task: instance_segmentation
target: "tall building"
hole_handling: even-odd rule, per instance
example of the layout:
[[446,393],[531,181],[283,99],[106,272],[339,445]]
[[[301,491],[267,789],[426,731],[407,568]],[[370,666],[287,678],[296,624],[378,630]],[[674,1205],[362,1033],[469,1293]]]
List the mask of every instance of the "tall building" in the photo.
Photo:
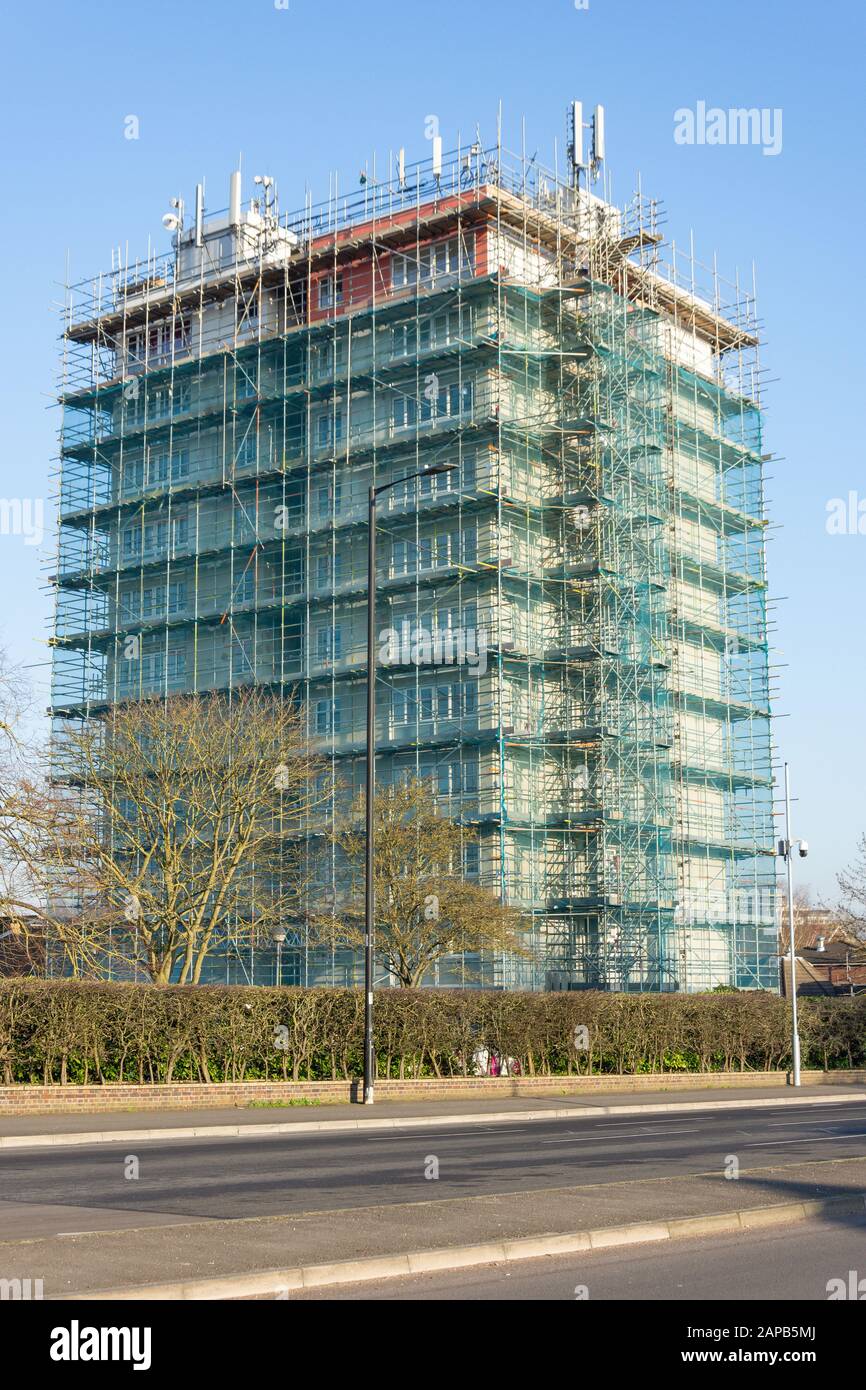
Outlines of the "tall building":
[[[533,960],[448,961],[430,983],[639,990],[777,987],[762,445],[755,298],[662,243],[657,205],[640,195],[620,210],[600,194],[600,132],[585,166],[573,130],[568,171],[560,177],[502,149],[475,146],[406,166],[402,152],[390,176],[281,215],[272,179],[257,179],[251,203],[233,175],[228,210],[169,213],[174,248],[70,287],[66,301],[53,708],[58,727],[145,694],[231,689],[251,681],[303,694],[310,732],[349,798],[364,778],[367,495],[368,487],[448,462],[452,470],[392,487],[382,496],[378,579],[378,779],[414,773],[431,781],[440,810],[471,827],[463,868],[533,916]],[[356,961],[312,948],[299,921],[281,955],[284,983],[356,980]],[[275,952],[243,949],[211,961],[210,979],[271,981]],[[337,869],[327,839],[311,832],[308,859],[324,892]]]

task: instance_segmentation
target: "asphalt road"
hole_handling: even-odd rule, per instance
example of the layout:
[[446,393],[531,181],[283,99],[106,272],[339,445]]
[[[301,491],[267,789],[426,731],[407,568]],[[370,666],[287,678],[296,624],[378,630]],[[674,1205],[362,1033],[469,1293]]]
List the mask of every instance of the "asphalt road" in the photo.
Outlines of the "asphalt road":
[[524,1192],[580,1184],[722,1172],[733,1155],[743,1169],[866,1156],[866,1102],[761,1109],[729,1109],[685,1114],[506,1122],[414,1130],[161,1141],[68,1148],[3,1151],[0,1156],[0,1239],[7,1240],[191,1221],[210,1221]]
[[[828,1280],[841,1278],[850,1290],[850,1271],[857,1271],[860,1279],[866,1278],[866,1223],[844,1225],[810,1222],[765,1231],[685,1240],[525,1262],[320,1289],[290,1296],[292,1301],[404,1301],[591,1301],[608,1300],[681,1301],[695,1300],[828,1300]],[[808,1324],[808,1314],[794,1316],[778,1311],[772,1322],[792,1326]],[[783,1347],[811,1347],[815,1343],[788,1341]]]

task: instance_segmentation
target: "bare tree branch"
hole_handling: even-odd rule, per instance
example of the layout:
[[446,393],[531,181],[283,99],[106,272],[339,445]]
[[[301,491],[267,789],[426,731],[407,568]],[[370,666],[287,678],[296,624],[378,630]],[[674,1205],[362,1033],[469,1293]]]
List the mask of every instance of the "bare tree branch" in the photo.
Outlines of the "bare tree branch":
[[0,822],[0,838],[9,860],[17,860],[40,891],[33,895],[44,929],[63,954],[65,970],[77,975],[141,974],[156,982],[199,983],[207,957],[227,944],[266,940],[273,927],[300,912],[301,860],[299,834],[328,795],[321,763],[309,752],[302,713],[294,702],[259,689],[243,689],[230,696],[186,695],[115,706],[101,718],[71,729],[53,756],[50,778],[23,782],[8,796]]
[[[462,876],[462,846],[475,838],[474,832],[436,814],[431,787],[417,778],[378,790],[375,809],[376,954],[387,971],[404,987],[419,987],[437,962],[448,956],[480,952],[504,952],[529,955],[523,939],[526,924],[518,911],[502,904],[496,895]],[[364,797],[359,798],[346,822],[335,827],[332,838],[345,860],[347,883],[343,900],[331,903],[329,913],[318,915],[313,924],[314,934],[334,947],[360,948],[364,939],[363,872],[365,850]]]

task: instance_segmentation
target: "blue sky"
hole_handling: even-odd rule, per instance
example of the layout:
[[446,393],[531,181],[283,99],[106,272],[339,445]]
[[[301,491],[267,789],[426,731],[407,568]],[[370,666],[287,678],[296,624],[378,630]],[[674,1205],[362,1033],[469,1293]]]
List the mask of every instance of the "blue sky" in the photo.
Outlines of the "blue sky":
[[[338,169],[343,187],[356,187],[358,169],[404,144],[409,159],[426,156],[425,117],[437,115],[446,149],[476,131],[492,144],[500,99],[508,143],[518,149],[525,116],[527,152],[548,163],[570,99],[605,103],[614,196],[624,200],[641,173],[644,191],[664,200],[667,234],[685,246],[693,230],[698,256],[749,279],[755,261],[768,377],[766,446],[782,459],[770,468],[770,572],[779,681],[777,742],[792,767],[796,834],[810,839],[811,858],[799,878],[828,899],[866,824],[863,619],[866,534],[827,534],[827,503],[834,498],[865,499],[861,325],[866,322],[859,239],[864,222],[861,67],[866,21],[857,0],[813,4],[798,0],[727,0],[722,6],[679,0],[590,0],[586,9],[569,0],[442,0],[430,5],[381,0],[288,0],[188,0],[132,6],[97,0],[24,6],[19,0],[3,19],[5,203],[2,362],[3,476],[0,497],[48,500],[59,413],[50,406],[58,369],[56,303],[69,257],[73,280],[108,267],[112,243],[145,253],[149,236],[168,250],[160,219],[172,194],[187,196],[204,176],[211,207],[227,203],[228,175],[242,153],[246,187],[254,171],[276,176],[284,210],[327,196],[331,172]],[[50,525],[43,545],[27,545],[22,535],[0,535],[0,640],[47,696],[48,573],[53,543]],[[771,156],[755,145],[678,145],[673,112],[701,102],[710,107],[756,107],[782,111],[782,150]],[[139,118],[139,139],[124,138],[129,115]]]

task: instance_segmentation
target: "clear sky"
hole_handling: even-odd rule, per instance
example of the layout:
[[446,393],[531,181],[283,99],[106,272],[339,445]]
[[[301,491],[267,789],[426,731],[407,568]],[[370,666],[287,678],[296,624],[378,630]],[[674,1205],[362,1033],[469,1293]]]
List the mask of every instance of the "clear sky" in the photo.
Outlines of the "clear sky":
[[[404,145],[409,160],[429,155],[424,120],[437,116],[446,149],[476,132],[493,144],[500,100],[508,143],[518,149],[525,116],[527,152],[549,163],[571,98],[606,104],[608,160],[616,198],[624,201],[641,173],[644,191],[664,200],[667,234],[684,245],[693,231],[697,255],[750,280],[755,261],[769,381],[766,447],[782,458],[770,470],[771,539],[769,553],[778,690],[776,735],[781,757],[790,760],[796,800],[794,834],[810,839],[811,857],[798,877],[829,900],[866,824],[864,735],[866,524],[861,326],[866,324],[866,285],[859,234],[864,230],[863,67],[866,8],[857,0],[727,0],[721,5],[698,0],[441,0],[434,4],[387,0],[150,0],[147,4],[10,0],[3,23],[3,227],[2,498],[45,504],[45,539],[0,533],[1,639],[13,659],[26,663],[46,698],[53,530],[51,499],[58,411],[50,406],[58,369],[56,305],[69,261],[73,280],[109,267],[112,244],[145,254],[149,237],[168,250],[161,219],[173,194],[192,200],[195,181],[205,177],[210,207],[228,203],[228,176],[242,154],[247,198],[253,172],[274,174],[284,210],[327,197],[332,170],[347,189],[357,187],[358,170]],[[675,139],[675,111],[754,106],[768,112],[768,155],[760,144],[680,144]],[[853,493],[863,504],[863,533],[828,534],[828,503]]]

